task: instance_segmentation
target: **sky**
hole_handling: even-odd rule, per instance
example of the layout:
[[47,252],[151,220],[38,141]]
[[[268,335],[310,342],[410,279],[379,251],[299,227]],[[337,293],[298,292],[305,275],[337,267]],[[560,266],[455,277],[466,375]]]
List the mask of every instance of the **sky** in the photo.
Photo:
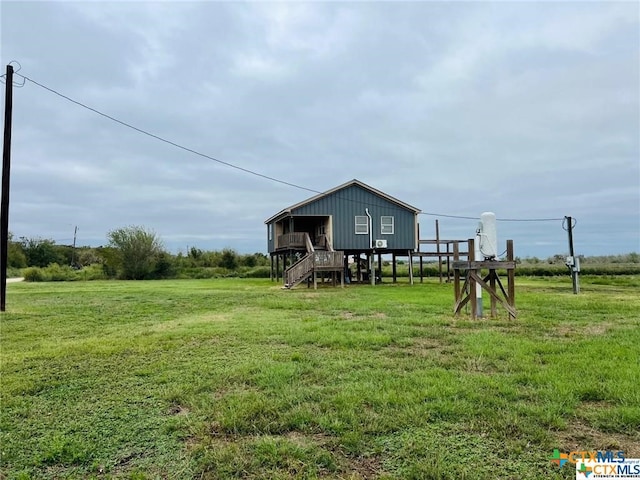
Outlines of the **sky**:
[[[9,229],[16,237],[43,238],[70,245],[77,226],[77,245],[106,245],[108,231],[133,224],[157,233],[169,251],[234,249],[240,253],[267,252],[265,220],[284,208],[355,178],[423,211],[419,218],[422,238],[435,238],[434,220],[438,219],[441,239],[473,238],[482,211],[496,212],[499,244],[513,238],[517,257],[545,257],[569,252],[562,218],[575,218],[574,241],[576,254],[601,255],[640,252],[640,3],[632,2],[20,2],[0,2],[2,72],[10,61],[17,71],[14,88]],[[146,132],[203,155],[196,154],[127,127],[55,94],[51,90]],[[513,222],[502,219],[554,220]]]

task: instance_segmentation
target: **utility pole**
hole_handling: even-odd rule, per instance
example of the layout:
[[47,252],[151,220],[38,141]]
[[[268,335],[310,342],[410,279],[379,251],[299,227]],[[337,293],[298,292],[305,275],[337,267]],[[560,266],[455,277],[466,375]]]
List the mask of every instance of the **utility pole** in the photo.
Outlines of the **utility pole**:
[[9,201],[10,171],[10,160],[12,121],[13,74],[14,72],[13,66],[7,64],[6,71],[6,78],[4,128],[3,159],[2,174],[2,191],[0,201],[0,311],[4,312],[6,304],[7,269],[8,257],[8,233]]
[[565,220],[567,225],[566,229],[568,233],[569,251],[569,256],[566,263],[570,270],[572,279],[573,291],[574,294],[578,294],[580,289],[579,286],[579,278],[580,264],[579,259],[575,257],[574,251],[573,238],[573,228],[574,224],[571,216],[565,216]]
[[78,228],[76,225],[74,231],[73,246],[72,250],[71,267],[73,268],[75,265],[75,259],[76,241]]

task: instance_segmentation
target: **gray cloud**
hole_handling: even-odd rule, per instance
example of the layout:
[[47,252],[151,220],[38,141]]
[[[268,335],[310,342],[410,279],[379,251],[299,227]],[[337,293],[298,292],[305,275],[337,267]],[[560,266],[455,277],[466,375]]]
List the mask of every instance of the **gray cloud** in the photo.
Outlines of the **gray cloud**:
[[[490,209],[503,218],[578,218],[576,245],[586,255],[640,251],[640,140],[639,5],[632,3],[413,3],[2,2],[2,63],[19,60],[24,75],[119,119],[232,164],[322,192],[355,177],[428,212],[475,216]],[[18,236],[40,236],[66,242],[78,224],[82,243],[103,244],[108,230],[132,223],[155,229],[173,250],[194,244],[206,249],[230,246],[246,252],[266,250],[263,219],[313,193],[258,178],[141,135],[28,83],[14,93],[14,125],[10,229]],[[545,256],[566,251],[566,235],[559,222],[500,223],[500,235],[515,239],[517,254]],[[465,238],[473,234],[475,221],[441,218],[443,236]],[[421,218],[423,235],[433,236],[433,216]]]

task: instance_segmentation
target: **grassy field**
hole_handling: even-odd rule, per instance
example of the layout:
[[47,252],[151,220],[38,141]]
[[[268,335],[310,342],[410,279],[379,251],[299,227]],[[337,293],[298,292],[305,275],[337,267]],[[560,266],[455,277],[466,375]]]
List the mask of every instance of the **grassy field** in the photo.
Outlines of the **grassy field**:
[[582,294],[573,296],[569,278],[517,279],[518,320],[510,321],[503,310],[497,320],[472,320],[452,317],[453,286],[430,281],[412,286],[405,284],[285,291],[267,280],[234,279],[131,282],[18,283],[8,285],[7,312],[1,318],[0,478],[258,479],[313,478],[368,479],[503,479],[576,478],[568,465],[561,469],[549,462],[552,451],[623,449],[628,457],[640,458],[640,276],[581,278]]

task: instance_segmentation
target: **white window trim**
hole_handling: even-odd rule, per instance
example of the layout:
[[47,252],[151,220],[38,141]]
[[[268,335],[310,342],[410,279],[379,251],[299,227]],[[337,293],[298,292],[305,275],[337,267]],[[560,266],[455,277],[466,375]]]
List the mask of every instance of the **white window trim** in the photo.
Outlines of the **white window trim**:
[[[395,221],[394,216],[381,216],[381,235],[393,235],[395,231]],[[390,223],[385,223],[383,220],[386,219],[391,219]],[[385,232],[385,227],[390,227],[391,232],[387,231]]]
[[[355,230],[354,230],[356,235],[368,235],[369,233],[369,221],[367,216],[355,216]],[[366,231],[359,231],[359,227],[364,227]],[[358,220],[362,220],[360,224]],[[362,223],[363,220],[364,223]]]

